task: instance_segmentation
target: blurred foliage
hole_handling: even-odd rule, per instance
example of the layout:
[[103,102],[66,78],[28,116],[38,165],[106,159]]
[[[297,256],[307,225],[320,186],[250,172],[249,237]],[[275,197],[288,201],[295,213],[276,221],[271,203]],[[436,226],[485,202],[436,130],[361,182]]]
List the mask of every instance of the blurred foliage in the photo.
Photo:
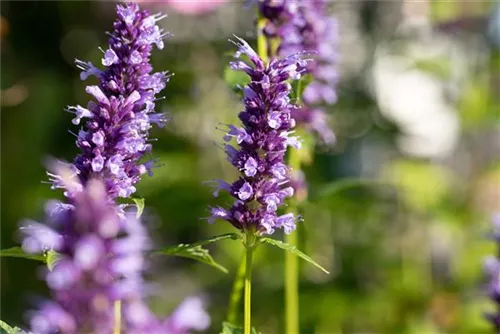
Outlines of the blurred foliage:
[[[316,152],[306,152],[311,163],[303,169],[309,184],[309,200],[303,204],[299,248],[330,270],[330,276],[305,263],[301,263],[301,333],[488,333],[488,324],[481,318],[484,311],[495,309],[482,293],[482,256],[495,253],[496,246],[485,237],[490,213],[500,210],[499,52],[488,39],[485,31],[492,3],[484,1],[448,1],[414,2],[337,2],[332,7],[342,26],[340,101],[330,110],[338,141],[333,148],[318,146]],[[99,64],[100,52],[96,47],[106,45],[105,31],[112,28],[112,2],[35,1],[1,1],[1,38],[1,169],[1,249],[19,245],[18,223],[23,217],[40,218],[45,199],[63,196],[45,183],[44,161],[49,155],[70,161],[77,151],[72,133],[77,131],[62,108],[69,104],[86,104],[87,98],[72,59],[89,59]],[[159,161],[153,177],[142,180],[135,197],[147,199],[143,217],[158,249],[169,245],[186,244],[233,231],[227,223],[207,224],[208,205],[228,204],[228,197],[214,199],[203,181],[218,178],[231,180],[237,176],[218,146],[223,136],[217,125],[234,122],[241,107],[233,89],[243,78],[226,70],[233,48],[226,40],[234,33],[252,38],[252,31],[221,31],[216,40],[200,39],[195,35],[167,41],[165,50],[153,53],[155,69],[175,72],[159,105],[170,112],[172,121],[164,130],[154,129],[154,155]],[[438,156],[416,157],[398,147],[398,139],[408,128],[382,114],[383,102],[376,97],[368,79],[377,56],[376,47],[387,42],[406,53],[408,42],[420,44],[433,57],[411,58],[412,68],[431,77],[444,88],[440,93],[458,121],[458,139],[452,152]],[[205,295],[214,326],[207,332],[217,333],[226,314],[233,278],[243,254],[240,243],[222,242],[206,246],[217,262],[229,269],[229,276],[191,260],[178,257],[151,257],[151,304],[158,314],[167,315],[186,295]],[[261,333],[283,333],[283,251],[270,247],[259,247],[254,259],[253,322]],[[49,295],[44,282],[39,279],[38,263],[21,259],[1,258],[1,320],[23,327],[25,311],[36,306],[37,298]],[[432,54],[442,39],[459,47],[466,61],[457,66],[450,57]],[[400,24],[422,16],[430,20],[421,34],[401,34]],[[213,22],[217,15],[183,16],[164,8],[171,15],[164,23],[168,30],[169,20]],[[237,16],[251,27],[252,13]],[[440,39],[435,45],[424,44],[438,35]],[[239,1],[227,6],[242,6]]]

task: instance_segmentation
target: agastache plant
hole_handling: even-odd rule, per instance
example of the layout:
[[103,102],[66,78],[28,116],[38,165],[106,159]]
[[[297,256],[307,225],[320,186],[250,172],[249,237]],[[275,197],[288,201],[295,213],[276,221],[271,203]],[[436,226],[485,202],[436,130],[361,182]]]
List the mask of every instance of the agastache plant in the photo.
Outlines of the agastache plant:
[[126,210],[127,205],[115,205],[115,197],[129,197],[135,190],[134,185],[144,173],[151,170],[152,162],[140,163],[140,159],[152,149],[148,142],[148,131],[152,123],[165,124],[165,116],[154,112],[155,94],[163,89],[168,78],[165,72],[151,74],[152,68],[149,59],[153,45],[163,49],[163,39],[166,35],[155,23],[162,15],[151,15],[134,4],[117,5],[118,18],[102,61],[105,70],[98,69],[90,63],[76,62],[83,71],[80,78],[85,79],[90,75],[98,76],[99,85],[86,87],[86,91],[96,99],[86,107],[68,107],[69,111],[77,114],[72,123],[78,124],[82,118],[87,118],[85,126],[78,134],[77,145],[82,151],[71,165],[60,162],[52,164],[50,174],[54,188],[63,188],[67,197],[65,202],[51,201],[47,203],[45,224],[25,220],[20,230],[25,234],[23,249],[26,253],[57,252],[58,261],[51,270],[46,270],[44,277],[52,293],[53,300],[42,303],[37,311],[30,314],[30,325],[35,334],[76,333],[185,334],[192,329],[200,330],[208,327],[210,319],[203,309],[201,300],[194,298],[187,300],[169,319],[157,319],[144,302],[145,289],[142,274],[145,267],[144,252],[150,248],[150,242],[145,229],[134,212]]
[[[242,39],[237,38],[236,44],[238,48],[235,56],[237,60],[229,64],[233,70],[245,72],[250,78],[251,82],[243,88],[245,110],[238,115],[243,127],[227,125],[228,131],[224,137],[224,141],[229,142],[234,139],[239,148],[226,143],[224,147],[229,162],[240,171],[240,178],[231,184],[218,179],[215,194],[216,197],[221,189],[227,191],[235,200],[231,208],[215,207],[211,208],[210,223],[217,219],[226,220],[241,231],[249,231],[261,234],[271,234],[278,228],[282,228],[287,234],[295,229],[297,217],[292,214],[277,215],[278,208],[283,205],[285,199],[293,195],[293,188],[289,186],[289,169],[284,160],[286,150],[289,145],[299,149],[300,143],[298,137],[292,135],[295,122],[291,115],[292,106],[289,96],[292,87],[287,80],[298,78],[306,70],[307,62],[298,54],[274,60],[266,65],[253,49]],[[238,59],[244,54],[250,59],[251,64]]]
[[332,144],[336,138],[328,125],[327,116],[322,106],[334,104],[337,100],[336,86],[338,81],[338,73],[336,66],[338,59],[337,43],[338,37],[338,27],[337,22],[334,18],[327,15],[327,1],[321,0],[263,0],[258,2],[260,14],[264,19],[263,32],[267,39],[267,51],[270,57],[277,55],[285,56],[299,52],[308,51],[315,53],[314,60],[309,63],[307,70],[311,80],[304,89],[300,97],[304,104],[293,111],[293,117],[301,124],[317,133],[322,141],[327,144]]
[[[208,327],[210,320],[203,308],[202,301],[196,297],[187,298],[170,317],[164,320],[156,317],[149,309],[144,301],[145,287],[142,276],[146,264],[142,254],[151,247],[146,230],[134,212],[125,212],[109,202],[104,184],[98,179],[90,179],[85,187],[79,183],[69,169],[58,167],[57,173],[69,193],[67,202],[49,201],[46,206],[46,218],[44,224],[27,221],[21,229],[26,235],[22,248],[29,253],[42,250],[57,251],[58,260],[51,270],[45,269],[44,277],[52,293],[52,300],[42,302],[38,310],[30,313],[30,326],[33,333],[42,334],[61,333],[65,334],[80,333],[91,333],[102,334],[115,333],[118,327],[119,333],[142,334],[187,334],[191,330],[202,330]],[[118,318],[115,310],[117,301],[121,309]]]
[[[58,170],[58,174],[65,185],[70,198],[66,203],[51,201],[46,204],[46,217],[44,225],[33,224],[29,222],[22,227],[23,232],[27,234],[23,244],[24,250],[28,252],[49,247],[58,253],[58,259],[52,270],[46,269],[45,279],[52,292],[53,300],[44,302],[40,306],[38,311],[32,313],[30,317],[30,327],[34,333],[112,333],[115,326],[114,305],[115,301],[121,301],[123,309],[123,321],[128,333],[142,333],[147,329],[155,326],[155,318],[142,303],[143,285],[141,273],[144,266],[143,252],[148,246],[147,234],[134,212],[128,213],[119,212],[108,200],[104,184],[100,180],[90,179],[85,187],[71,179],[70,172]],[[40,235],[40,226],[43,226],[44,235]]]
[[[219,190],[225,190],[234,198],[234,202],[230,208],[212,207],[209,222],[219,219],[227,221],[246,235],[244,243],[246,251],[244,277],[244,334],[251,334],[251,284],[252,258],[254,249],[263,239],[262,234],[273,234],[276,229],[283,229],[285,233],[291,233],[295,228],[298,217],[292,213],[279,214],[278,210],[284,203],[285,199],[293,196],[294,191],[290,184],[289,169],[284,160],[288,146],[300,148],[300,139],[292,134],[295,122],[291,115],[292,105],[290,101],[291,86],[289,80],[299,78],[306,71],[307,61],[302,58],[302,53],[272,59],[268,64],[243,40],[236,37],[236,41],[231,41],[239,48],[235,55],[236,60],[230,63],[231,70],[242,71],[249,76],[251,82],[243,88],[244,110],[237,115],[243,126],[227,125],[227,132],[224,137],[224,149],[231,164],[240,171],[240,177],[231,184],[221,180],[217,180],[217,188],[213,195],[218,196]],[[242,56],[248,57],[249,61],[240,60]],[[234,140],[239,148],[230,144]]]

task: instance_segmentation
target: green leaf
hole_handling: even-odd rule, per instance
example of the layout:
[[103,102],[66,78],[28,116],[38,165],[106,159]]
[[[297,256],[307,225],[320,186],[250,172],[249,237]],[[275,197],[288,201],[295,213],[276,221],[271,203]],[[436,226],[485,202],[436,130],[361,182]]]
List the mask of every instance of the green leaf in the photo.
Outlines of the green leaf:
[[296,248],[296,246],[289,244],[285,243],[281,241],[269,238],[259,238],[259,241],[263,243],[267,243],[282,249],[293,253],[301,258],[306,261],[312,264],[326,273],[329,274],[329,272],[324,268],[307,255],[302,252]]
[[139,218],[142,216],[144,210],[145,204],[145,200],[142,198],[133,198],[131,199],[135,202],[137,209],[136,217]]
[[48,270],[52,271],[55,265],[61,256],[56,251],[52,250],[47,251],[43,254],[28,254],[23,251],[21,247],[13,247],[8,249],[0,250],[0,257],[14,257],[27,259],[32,260],[41,261],[47,264]]
[[[243,327],[238,326],[228,322],[223,322],[222,327],[222,332],[221,330],[220,334],[243,334],[244,330],[243,331]],[[251,332],[253,334],[260,334],[256,329],[252,327]]]
[[218,236],[205,240],[190,244],[181,244],[174,246],[167,247],[160,250],[155,251],[154,254],[171,255],[189,258],[193,259],[211,266],[220,270],[224,272],[224,273],[228,273],[227,269],[215,262],[212,257],[206,249],[202,248],[203,245],[209,244],[218,241],[226,239],[232,239],[234,240],[241,239],[241,236],[235,233],[230,233]]
[[28,259],[33,260],[44,261],[45,263],[45,256],[41,254],[28,254],[23,251],[21,247],[13,247],[8,249],[0,250],[0,257],[14,257]]
[[[207,249],[205,249],[201,246],[197,246],[193,247],[189,247],[182,249],[178,250],[177,252],[173,252],[169,253],[164,252],[164,254],[169,255],[173,255],[192,259],[203,263],[211,266],[227,274],[228,270],[223,266],[217,263],[212,257]],[[190,246],[189,244],[184,246]]]
[[60,260],[61,256],[60,254],[52,250],[51,250],[47,252],[45,256],[45,261],[49,270],[52,271],[56,263]]
[[0,320],[0,328],[8,334],[27,334],[26,332],[17,327],[14,327],[14,328],[10,326],[4,322]]

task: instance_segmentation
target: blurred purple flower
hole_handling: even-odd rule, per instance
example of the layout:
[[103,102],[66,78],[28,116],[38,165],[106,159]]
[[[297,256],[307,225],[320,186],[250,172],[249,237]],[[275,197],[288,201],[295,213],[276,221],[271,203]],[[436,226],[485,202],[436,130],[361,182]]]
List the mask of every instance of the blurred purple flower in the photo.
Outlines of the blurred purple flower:
[[250,59],[251,64],[238,59],[230,64],[232,69],[245,72],[251,79],[249,84],[243,88],[245,110],[238,115],[244,127],[239,128],[233,125],[227,125],[228,131],[224,137],[226,143],[234,138],[239,147],[239,150],[228,143],[224,146],[229,162],[241,172],[241,177],[232,184],[220,180],[216,182],[215,197],[221,189],[227,191],[236,199],[229,211],[221,207],[212,207],[209,222],[219,219],[225,220],[241,230],[252,230],[262,233],[272,234],[276,228],[283,228],[287,234],[295,229],[296,217],[291,214],[278,216],[276,212],[287,197],[293,196],[293,188],[289,186],[289,169],[284,162],[284,156],[288,146],[301,147],[298,138],[290,135],[295,122],[290,113],[293,107],[289,98],[291,87],[287,80],[299,78],[306,70],[307,62],[298,54],[273,59],[267,66],[253,49],[243,39],[237,38],[236,44],[238,48],[235,59],[244,54]]
[[[491,300],[498,306],[500,303],[500,260],[498,256],[489,256],[484,259],[484,271],[486,275],[488,280],[486,288],[486,292]],[[500,243],[500,213],[495,213],[492,218],[492,231],[491,235],[492,239],[499,243]],[[486,317],[492,324],[497,332],[500,331],[500,315],[497,310],[497,312],[490,312],[486,313]]]
[[337,43],[338,37],[338,29],[336,20],[327,16],[327,1],[323,0],[264,0],[259,2],[260,14],[267,19],[264,34],[269,38],[268,48],[272,56],[274,43],[270,42],[275,38],[279,38],[278,55],[286,56],[300,52],[307,51],[315,53],[315,60],[309,63],[308,70],[313,80],[307,85],[302,93],[304,104],[303,108],[295,108],[292,112],[292,116],[299,122],[317,133],[322,141],[327,144],[331,144],[335,141],[335,137],[328,124],[328,119],[325,112],[320,106],[334,104],[337,100],[336,86],[338,79],[338,73],[335,66],[338,61]]
[[[58,210],[47,211],[46,221],[58,220],[59,224],[52,230],[48,225],[34,224],[27,225],[41,230],[43,225],[44,235],[58,236],[49,238],[43,242],[51,241],[60,256],[52,271],[46,271],[45,278],[53,296],[53,301],[43,303],[37,312],[31,315],[31,328],[36,333],[53,333],[57,331],[64,333],[89,332],[96,333],[111,333],[114,324],[113,311],[113,302],[121,300],[125,308],[142,300],[143,291],[141,273],[144,267],[142,252],[148,248],[148,238],[146,232],[133,213],[127,213],[109,203],[104,184],[98,180],[90,180],[84,189],[70,198],[71,205],[61,204]],[[23,247],[29,252],[37,252],[39,248],[24,247],[31,238],[33,229],[23,229],[27,234]],[[124,321],[131,334],[133,328],[141,328],[124,316]],[[56,203],[52,202],[50,208]]]
[[161,91],[169,79],[167,72],[151,73],[150,56],[154,44],[159,50],[164,47],[163,39],[168,35],[155,23],[164,17],[159,14],[151,15],[146,11],[140,10],[136,3],[116,6],[118,19],[114,22],[114,31],[110,33],[109,46],[103,53],[102,64],[106,69],[100,70],[90,62],[76,60],[77,67],[82,70],[81,79],[85,80],[90,76],[97,76],[99,85],[88,85],[85,91],[96,99],[88,103],[87,107],[77,106],[68,106],[67,111],[74,114],[73,124],[79,124],[82,119],[86,120],[82,129],[78,132],[76,144],[82,151],[74,160],[75,171],[84,185],[91,178],[99,178],[104,180],[108,192],[111,198],[128,197],[136,191],[135,185],[144,173],[151,172],[153,162],[139,163],[143,156],[151,152],[151,144],[147,142],[152,122],[163,127],[167,119],[164,114],[154,112],[156,98],[155,95]]
[[170,316],[166,322],[167,334],[187,334],[192,330],[201,331],[207,329],[210,324],[210,317],[206,312],[201,298],[193,297],[189,297],[184,300]]

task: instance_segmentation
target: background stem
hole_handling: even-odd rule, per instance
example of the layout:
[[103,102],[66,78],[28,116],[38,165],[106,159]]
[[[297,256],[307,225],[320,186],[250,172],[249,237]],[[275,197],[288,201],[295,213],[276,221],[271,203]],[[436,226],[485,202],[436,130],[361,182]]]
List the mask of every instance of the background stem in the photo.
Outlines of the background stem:
[[264,62],[266,65],[268,62],[268,42],[266,37],[264,34],[263,29],[265,28],[266,20],[265,18],[258,17],[257,28],[257,47],[258,53],[261,58]]

